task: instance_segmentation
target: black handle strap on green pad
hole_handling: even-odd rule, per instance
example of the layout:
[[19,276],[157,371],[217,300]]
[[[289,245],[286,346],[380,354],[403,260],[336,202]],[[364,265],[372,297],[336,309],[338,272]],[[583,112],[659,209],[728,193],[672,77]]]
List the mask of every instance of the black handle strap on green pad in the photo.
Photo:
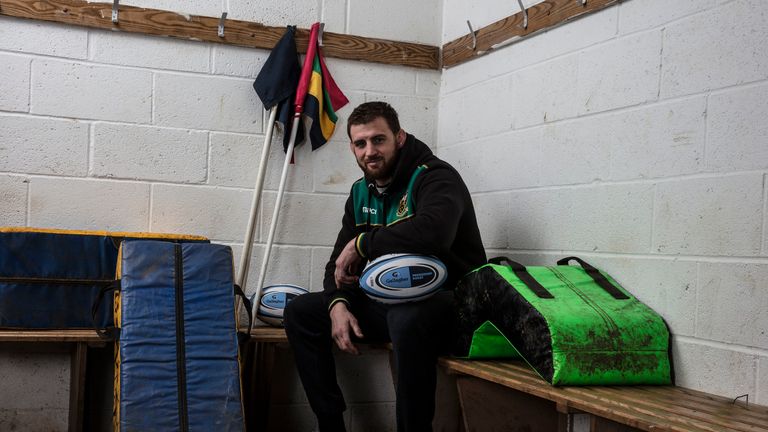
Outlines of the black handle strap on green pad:
[[568,265],[571,260],[578,262],[584,269],[589,276],[601,287],[617,300],[621,300],[630,299],[627,295],[611,283],[608,280],[599,270],[583,260],[574,256],[570,256],[557,261],[557,265]]
[[554,297],[550,292],[531,276],[523,265],[508,258],[503,256],[489,259],[488,262],[492,264],[503,265],[505,262],[507,266],[511,268],[515,275],[536,295],[540,298],[553,299]]

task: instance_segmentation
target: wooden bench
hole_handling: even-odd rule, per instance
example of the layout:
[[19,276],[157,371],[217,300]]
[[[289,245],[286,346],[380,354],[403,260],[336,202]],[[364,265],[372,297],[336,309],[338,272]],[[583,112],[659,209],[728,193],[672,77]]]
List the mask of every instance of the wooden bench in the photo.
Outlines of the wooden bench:
[[105,342],[99,338],[95,331],[91,330],[0,330],[0,343],[41,343],[64,344],[70,345],[71,358],[68,430],[72,432],[82,431],[83,427],[83,420],[85,388],[86,383],[87,349],[88,345],[103,346]]
[[[85,396],[87,359],[87,347],[92,346],[102,347],[107,343],[113,343],[101,339],[95,331],[88,329],[66,330],[4,330],[0,331],[0,343],[24,343],[70,345],[70,383],[68,429],[71,432],[78,432],[84,429]],[[268,408],[268,399],[271,381],[270,377],[273,363],[275,344],[288,341],[283,329],[268,327],[255,327],[251,342],[253,349],[245,350],[242,358],[243,370],[251,374],[251,376],[243,376],[244,387],[251,383],[256,391],[244,392],[247,401],[250,396],[254,403],[246,406],[263,407],[257,410],[247,409],[245,414],[264,415],[264,410]]]
[[[577,418],[583,421],[580,430],[588,429],[592,432],[660,431],[704,431],[711,432],[734,431],[768,432],[768,407],[733,400],[701,392],[673,386],[620,386],[554,387],[542,379],[525,363],[518,361],[490,361],[464,360],[446,357],[439,359],[439,364],[447,373],[455,375],[465,431],[548,431],[573,432]],[[259,386],[252,390],[262,410],[268,410],[273,343],[287,343],[284,330],[270,327],[255,327],[251,336],[257,347],[258,363],[249,369],[257,373]]]
[[484,361],[443,358],[438,362],[450,373],[456,374],[466,431],[570,431],[573,424],[573,414],[590,413],[589,430],[593,432],[654,431],[768,431],[768,407],[744,403],[705,393],[672,386],[623,386],[553,387],[541,378],[522,361]]

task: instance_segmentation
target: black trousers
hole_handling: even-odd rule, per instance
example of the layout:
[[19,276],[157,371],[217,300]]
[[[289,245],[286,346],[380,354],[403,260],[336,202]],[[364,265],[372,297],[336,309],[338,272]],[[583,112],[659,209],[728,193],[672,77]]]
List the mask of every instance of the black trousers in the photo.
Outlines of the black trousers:
[[[455,324],[455,305],[452,291],[442,292],[420,302],[391,305],[384,305],[370,299],[360,290],[351,297],[350,311],[355,315],[364,336],[363,342],[392,342],[396,374],[396,406],[397,428],[399,432],[430,431],[435,408],[436,366],[438,356],[450,351],[454,340]],[[329,419],[339,419],[346,406],[342,393],[337,383],[331,336],[331,321],[323,293],[311,293],[297,297],[289,303],[284,312],[284,322],[288,338],[294,352],[297,368],[310,404],[318,419],[322,432]]]

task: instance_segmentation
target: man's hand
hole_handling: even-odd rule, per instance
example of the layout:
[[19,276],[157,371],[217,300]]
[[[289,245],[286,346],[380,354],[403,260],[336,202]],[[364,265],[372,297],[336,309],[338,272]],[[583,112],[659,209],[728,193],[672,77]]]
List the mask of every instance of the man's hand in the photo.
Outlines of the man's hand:
[[359,278],[355,274],[359,265],[362,260],[358,254],[355,246],[356,238],[352,238],[342,250],[336,260],[334,276],[337,289],[340,289],[342,284],[355,284]]
[[351,354],[358,355],[359,351],[352,341],[350,335],[351,329],[358,338],[364,337],[360,329],[357,321],[353,314],[348,310],[346,304],[341,301],[333,305],[330,311],[330,315],[332,323],[332,337],[336,344],[341,350]]

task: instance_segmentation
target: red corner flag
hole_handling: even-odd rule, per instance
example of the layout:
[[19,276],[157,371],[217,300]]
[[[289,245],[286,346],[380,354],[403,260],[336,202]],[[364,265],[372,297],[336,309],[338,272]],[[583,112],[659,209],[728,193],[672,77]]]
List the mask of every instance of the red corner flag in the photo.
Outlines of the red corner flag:
[[303,114],[311,120],[311,125],[309,133],[312,149],[317,149],[329,140],[335,129],[335,125],[338,119],[336,112],[349,102],[348,100],[338,87],[328,71],[322,53],[322,48],[317,43],[320,23],[315,23],[311,26],[308,48],[296,93],[295,105],[297,116]]

